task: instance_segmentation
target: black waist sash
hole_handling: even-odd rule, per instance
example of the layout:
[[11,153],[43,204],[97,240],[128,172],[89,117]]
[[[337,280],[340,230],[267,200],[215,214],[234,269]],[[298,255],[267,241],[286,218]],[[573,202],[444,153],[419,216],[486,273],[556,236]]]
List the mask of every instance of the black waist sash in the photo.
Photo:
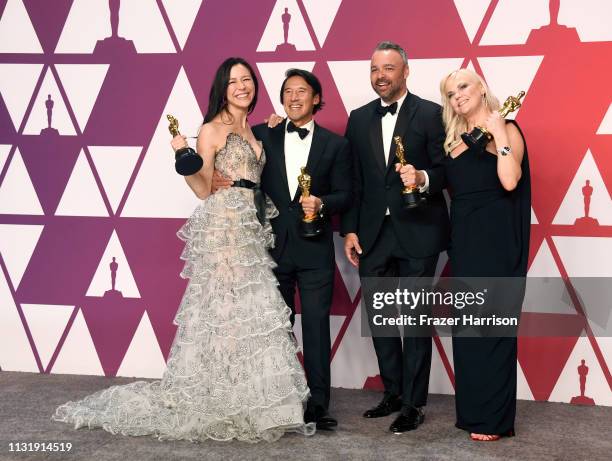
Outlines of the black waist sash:
[[256,210],[256,216],[263,227],[265,218],[265,207],[266,203],[265,196],[263,192],[258,184],[246,179],[241,179],[233,182],[232,187],[239,187],[243,188],[252,189],[254,193],[254,203]]

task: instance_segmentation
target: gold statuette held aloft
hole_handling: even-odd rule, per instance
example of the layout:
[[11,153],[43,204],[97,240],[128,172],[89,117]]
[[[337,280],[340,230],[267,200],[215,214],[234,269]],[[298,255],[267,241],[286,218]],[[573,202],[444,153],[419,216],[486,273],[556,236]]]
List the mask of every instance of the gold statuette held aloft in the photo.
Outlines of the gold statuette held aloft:
[[173,137],[174,137],[181,134],[180,133],[178,129],[179,123],[177,119],[173,116],[171,114],[167,114],[167,118],[170,123],[168,128],[170,133]]
[[[190,147],[186,147],[175,151],[175,169],[180,175],[189,176],[198,172],[203,167],[203,159]],[[170,123],[168,129],[173,137],[180,135],[178,128],[179,124],[178,119],[167,113],[167,118]]]
[[[484,127],[476,126],[472,131],[461,134],[461,137],[465,144],[470,147],[478,146],[480,149],[484,150],[493,137]],[[525,95],[525,91],[520,91],[517,96],[509,96],[505,101],[502,107],[498,111],[501,117],[504,118],[509,114],[521,107],[521,100]]]

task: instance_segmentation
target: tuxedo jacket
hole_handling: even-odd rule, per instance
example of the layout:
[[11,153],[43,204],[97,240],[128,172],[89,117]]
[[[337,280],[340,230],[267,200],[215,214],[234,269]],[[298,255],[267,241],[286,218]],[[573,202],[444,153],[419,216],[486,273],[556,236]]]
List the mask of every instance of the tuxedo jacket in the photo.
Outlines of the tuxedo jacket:
[[408,92],[399,112],[393,136],[401,136],[405,150],[406,161],[417,169],[426,171],[429,177],[429,192],[425,194],[428,203],[416,209],[403,211],[401,193],[404,187],[394,165],[399,162],[395,154],[396,146],[392,141],[387,163],[385,160],[380,116],[376,110],[381,101],[377,99],[351,112],[347,126],[346,135],[350,145],[353,168],[353,184],[354,202],[350,210],[341,217],[341,233],[357,232],[364,255],[372,248],[380,232],[387,209],[390,210],[391,220],[401,246],[411,257],[422,258],[435,255],[448,247],[450,228],[447,207],[442,192],[445,185],[443,161],[444,157],[443,143],[445,138],[440,106]]
[[305,170],[312,178],[310,193],[324,202],[323,215],[324,233],[312,238],[305,238],[300,235],[300,222],[304,215],[299,199],[301,195],[299,187],[294,191],[289,192],[285,159],[285,123],[281,123],[274,128],[269,128],[264,124],[256,125],[252,130],[256,138],[262,142],[266,155],[266,161],[261,178],[261,188],[271,199],[279,211],[279,215],[270,221],[276,236],[275,246],[271,251],[272,257],[277,261],[286,250],[295,264],[303,268],[315,268],[328,267],[334,260],[333,234],[330,215],[344,213],[351,204],[351,163],[348,144],[346,139],[316,124]]

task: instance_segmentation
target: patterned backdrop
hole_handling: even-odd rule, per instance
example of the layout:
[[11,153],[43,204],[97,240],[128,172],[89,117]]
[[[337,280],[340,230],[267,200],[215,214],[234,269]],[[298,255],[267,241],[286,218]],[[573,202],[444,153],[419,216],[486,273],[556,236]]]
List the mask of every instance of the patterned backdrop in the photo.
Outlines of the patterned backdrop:
[[[389,0],[385,2],[349,0],[0,0],[0,366],[2,370],[118,376],[160,377],[175,330],[172,321],[187,281],[180,279],[182,242],[174,235],[198,201],[174,170],[165,113],[177,115],[183,133],[195,137],[205,109],[213,72],[225,57],[238,54],[253,63],[262,82],[258,106],[249,121],[254,124],[273,111],[282,113],[277,93],[287,67],[311,69],[321,78],[327,105],[316,121],[342,134],[350,111],[375,97],[369,82],[369,59],[375,43],[386,38],[404,45],[410,57],[409,90],[439,102],[438,81],[454,68],[470,67],[482,74],[500,99],[525,89],[524,106],[514,114],[526,133],[532,164],[533,201],[530,276],[560,276],[566,279],[573,310],[567,319],[576,336],[519,339],[519,398],[567,402],[580,393],[578,368],[584,358],[588,371],[585,395],[599,405],[612,405],[612,338],[595,338],[588,323],[579,321],[580,299],[572,290],[570,277],[612,277],[612,93],[612,4],[611,0]],[[355,271],[348,266],[338,246],[332,323],[333,348],[332,385],[353,388],[381,386],[371,340],[360,336],[359,282]],[[453,394],[452,350],[449,338],[435,338],[430,391]],[[545,322],[550,314],[524,313],[523,322]]]

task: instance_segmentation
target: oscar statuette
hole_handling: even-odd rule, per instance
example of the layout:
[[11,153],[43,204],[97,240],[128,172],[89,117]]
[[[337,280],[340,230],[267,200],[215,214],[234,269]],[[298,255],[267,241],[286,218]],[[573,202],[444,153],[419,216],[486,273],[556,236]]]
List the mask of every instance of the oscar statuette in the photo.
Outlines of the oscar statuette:
[[[320,235],[323,231],[322,220],[320,214],[316,213],[303,216],[301,223],[301,236],[309,238]],[[305,167],[301,167],[301,173],[298,177],[298,182],[302,195],[302,199],[306,198],[310,196],[311,182],[312,180],[310,175],[305,172]]]
[[[418,207],[424,203],[425,199],[420,192],[416,185],[403,187],[402,196],[403,209],[412,209]],[[395,136],[393,139],[396,145],[396,155],[401,165],[403,166],[408,165],[405,156],[405,152],[401,136]]]
[[[195,150],[190,147],[186,147],[176,151],[175,156],[175,169],[177,173],[183,176],[189,176],[198,172],[203,167],[203,159],[197,154]],[[170,123],[168,129],[173,137],[180,135],[178,128],[179,121],[176,118],[169,114],[168,113],[167,118]]]
[[[479,146],[483,151],[492,138],[492,135],[484,128],[477,125],[473,130],[462,134],[461,137],[465,144],[469,147]],[[501,117],[504,118],[510,113],[516,111],[521,105],[521,100],[524,96],[526,92],[522,91],[515,97],[510,95],[499,110]]]

